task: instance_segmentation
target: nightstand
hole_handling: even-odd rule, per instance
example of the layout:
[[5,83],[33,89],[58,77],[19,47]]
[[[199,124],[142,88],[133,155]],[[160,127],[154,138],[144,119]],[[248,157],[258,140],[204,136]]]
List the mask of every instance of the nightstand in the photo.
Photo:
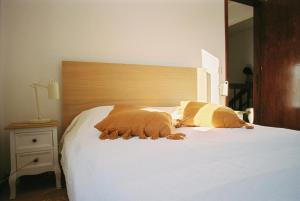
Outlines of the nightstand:
[[57,128],[60,122],[53,120],[49,122],[45,123],[12,123],[5,128],[10,130],[10,142],[11,164],[11,171],[9,179],[10,189],[10,199],[14,199],[16,196],[16,179],[21,176],[26,175],[32,175],[39,174],[44,172],[53,171],[55,172],[56,180],[56,187],[61,189],[61,172],[58,160],[57,135]]

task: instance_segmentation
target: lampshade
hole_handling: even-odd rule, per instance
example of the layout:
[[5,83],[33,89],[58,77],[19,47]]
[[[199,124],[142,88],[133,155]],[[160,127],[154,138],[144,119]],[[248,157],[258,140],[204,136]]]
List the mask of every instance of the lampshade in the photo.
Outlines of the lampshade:
[[48,88],[47,86],[48,90],[48,98],[51,99],[58,99],[60,98],[59,93],[59,86],[57,82],[55,81],[49,81]]

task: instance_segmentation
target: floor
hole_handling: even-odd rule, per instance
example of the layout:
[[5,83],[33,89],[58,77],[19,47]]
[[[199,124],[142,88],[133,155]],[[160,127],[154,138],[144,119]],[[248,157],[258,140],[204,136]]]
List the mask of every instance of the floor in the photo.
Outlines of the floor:
[[[24,176],[18,179],[17,184],[17,192],[16,199],[12,201],[68,201],[68,199],[66,189],[64,184],[63,183],[63,188],[59,190],[55,188],[55,179],[53,174],[51,173],[43,173],[45,174],[30,176]],[[6,183],[1,185],[0,188],[0,201],[8,201],[9,199],[9,186],[7,181]]]

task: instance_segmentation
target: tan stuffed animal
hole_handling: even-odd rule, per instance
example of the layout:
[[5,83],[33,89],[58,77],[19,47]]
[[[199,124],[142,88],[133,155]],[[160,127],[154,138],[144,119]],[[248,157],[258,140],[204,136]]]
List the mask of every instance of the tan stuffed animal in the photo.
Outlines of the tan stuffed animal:
[[130,105],[116,105],[106,118],[94,126],[101,132],[100,139],[104,140],[107,139],[116,139],[121,136],[124,139],[129,139],[134,136],[137,136],[141,139],[146,139],[147,137],[151,137],[151,139],[157,139],[161,137],[165,137],[168,139],[176,140],[180,140],[184,139],[185,135],[181,133],[171,134],[172,120],[170,114],[164,112],[154,111],[150,111],[141,107],[134,106]]
[[244,126],[248,129],[253,129],[254,126],[240,119],[231,108],[220,105],[207,103],[203,102],[189,101],[182,101],[179,109],[182,114],[182,119],[178,120],[175,126],[178,128],[184,126],[200,126],[204,127],[227,128],[239,128]]

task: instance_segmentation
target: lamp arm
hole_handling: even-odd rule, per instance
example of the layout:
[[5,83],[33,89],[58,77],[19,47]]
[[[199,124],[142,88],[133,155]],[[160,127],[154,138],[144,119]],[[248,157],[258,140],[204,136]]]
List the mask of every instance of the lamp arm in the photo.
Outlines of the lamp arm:
[[31,85],[33,88],[37,87],[46,88],[47,90],[48,87],[49,86],[38,83],[34,83]]
[[41,119],[40,111],[40,107],[38,93],[38,87],[48,89],[48,87],[49,86],[38,83],[34,83],[30,86],[34,89],[35,97],[36,106],[37,114],[37,119]]
[[38,86],[34,84],[32,86],[34,90],[36,103],[37,115],[37,119],[40,119],[41,118],[40,113],[40,108],[39,103],[38,92],[37,88]]

